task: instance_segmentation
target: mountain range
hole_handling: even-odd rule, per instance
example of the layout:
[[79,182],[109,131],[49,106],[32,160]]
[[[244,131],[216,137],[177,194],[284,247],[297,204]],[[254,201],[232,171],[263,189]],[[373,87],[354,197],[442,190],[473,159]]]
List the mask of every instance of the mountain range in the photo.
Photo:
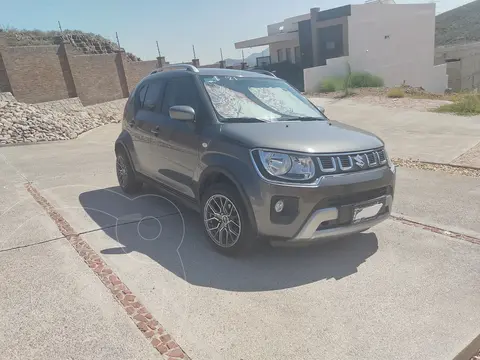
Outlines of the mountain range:
[[445,12],[436,16],[435,45],[440,46],[459,44],[463,44],[467,43],[480,41],[480,0],[476,0],[467,4]]
[[[256,64],[256,58],[259,57],[265,56],[269,56],[269,49],[267,48],[261,52],[255,53],[250,54],[249,56],[245,57],[245,61],[248,65],[249,66],[255,66]],[[227,58],[226,60],[225,58],[226,64],[226,66],[232,66],[241,64],[242,60],[243,59],[237,59]]]

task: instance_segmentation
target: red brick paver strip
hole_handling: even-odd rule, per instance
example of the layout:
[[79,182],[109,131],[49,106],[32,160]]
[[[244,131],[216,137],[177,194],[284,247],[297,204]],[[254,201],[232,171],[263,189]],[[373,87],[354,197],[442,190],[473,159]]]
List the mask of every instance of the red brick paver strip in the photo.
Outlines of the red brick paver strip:
[[424,230],[432,232],[453,238],[473,243],[474,244],[480,245],[480,238],[460,233],[450,230],[443,229],[435,226],[425,224],[403,217],[402,215],[392,214],[390,217],[393,219],[398,221],[406,225],[422,228]]
[[190,358],[173,339],[172,337],[147,309],[113,271],[103,260],[81,237],[66,220],[40,193],[31,183],[26,183],[25,186],[27,190],[37,202],[48,214],[55,223],[62,234],[93,271],[110,291],[119,304],[120,304],[137,327],[144,335],[149,340],[151,344],[165,359],[172,360],[182,359],[189,360]]

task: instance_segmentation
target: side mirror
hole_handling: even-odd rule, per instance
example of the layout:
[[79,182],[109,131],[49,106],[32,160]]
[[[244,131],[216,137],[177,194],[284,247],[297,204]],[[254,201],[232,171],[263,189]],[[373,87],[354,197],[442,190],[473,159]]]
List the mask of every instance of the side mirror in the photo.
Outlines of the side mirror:
[[316,106],[319,111],[323,114],[325,113],[325,108],[319,105]]
[[195,111],[192,107],[188,106],[181,105],[177,105],[169,108],[169,115],[171,119],[182,121],[194,121],[195,119]]

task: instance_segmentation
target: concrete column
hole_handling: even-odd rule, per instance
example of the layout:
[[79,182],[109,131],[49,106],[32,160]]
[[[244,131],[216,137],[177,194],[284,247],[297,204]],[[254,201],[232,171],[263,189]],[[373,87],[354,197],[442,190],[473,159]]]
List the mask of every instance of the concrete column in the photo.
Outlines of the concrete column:
[[54,38],[54,43],[59,45],[57,53],[62,70],[64,81],[67,88],[69,98],[73,98],[78,96],[73,76],[69,62],[68,56],[71,45],[67,42],[63,40],[59,35]]
[[[117,68],[117,73],[122,91],[123,98],[124,97],[128,97],[129,95],[129,91],[127,79],[125,71],[125,66],[126,60],[125,51],[122,49],[116,51],[115,63]],[[133,84],[132,87],[134,86]]]
[[319,57],[320,53],[318,37],[317,24],[317,14],[320,12],[320,8],[311,8],[310,11],[310,15],[311,19],[310,22],[311,24],[312,46],[313,66],[319,66],[320,62]]
[[157,57],[157,67],[160,68],[164,67],[166,65],[166,61],[164,56],[159,56],[161,57]]
[[6,35],[0,32],[0,92],[9,92],[13,93],[12,90],[7,71],[6,66],[3,59],[2,53],[6,53],[7,47]]
[[200,66],[200,62],[199,59],[192,59],[192,65],[196,67],[199,67]]

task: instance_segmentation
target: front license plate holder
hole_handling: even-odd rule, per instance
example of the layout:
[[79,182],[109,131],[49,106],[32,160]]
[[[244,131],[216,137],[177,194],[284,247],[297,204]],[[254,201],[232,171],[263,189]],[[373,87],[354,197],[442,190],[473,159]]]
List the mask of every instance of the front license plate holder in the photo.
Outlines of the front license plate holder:
[[363,222],[377,217],[380,212],[385,204],[385,198],[380,198],[374,200],[367,203],[358,204],[354,206],[352,222],[357,223]]

